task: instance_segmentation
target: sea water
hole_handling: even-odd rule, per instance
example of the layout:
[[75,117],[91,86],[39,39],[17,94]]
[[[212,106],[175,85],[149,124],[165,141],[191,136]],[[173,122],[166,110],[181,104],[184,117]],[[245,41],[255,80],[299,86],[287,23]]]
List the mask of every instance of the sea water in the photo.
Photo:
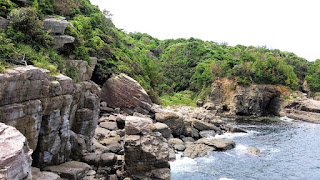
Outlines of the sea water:
[[[302,180],[306,179],[311,180],[320,180],[320,125],[302,122],[293,121],[285,117],[280,119],[285,123],[261,124],[239,124],[240,127],[246,129],[249,133],[226,133],[215,137],[233,140],[236,144],[236,148],[223,152],[213,152],[204,157],[193,159],[183,157],[182,159],[180,154],[177,155],[177,160],[171,163],[172,180],[217,180],[221,178],[226,178],[240,180]],[[261,152],[259,155],[251,155],[246,153],[247,148],[254,146],[259,148]]]

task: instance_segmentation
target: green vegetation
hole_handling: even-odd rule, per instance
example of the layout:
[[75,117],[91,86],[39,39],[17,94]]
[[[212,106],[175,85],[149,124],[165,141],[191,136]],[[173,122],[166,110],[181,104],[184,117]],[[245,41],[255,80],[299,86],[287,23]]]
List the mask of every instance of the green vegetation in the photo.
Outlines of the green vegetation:
[[[98,57],[98,62],[92,80],[101,85],[114,73],[125,73],[137,80],[146,90],[154,102],[160,103],[159,95],[164,105],[175,104],[188,104],[193,105],[197,98],[205,99],[210,92],[211,84],[217,79],[224,77],[235,80],[237,84],[245,85],[256,84],[269,84],[284,85],[299,91],[305,79],[313,92],[320,92],[320,60],[310,62],[289,52],[284,52],[277,49],[272,50],[265,47],[258,47],[238,45],[233,47],[223,43],[211,42],[193,38],[187,39],[170,39],[162,41],[144,33],[126,33],[116,28],[111,19],[112,15],[107,11],[101,11],[87,0],[73,0],[69,1],[57,0],[33,0],[24,7],[20,7],[10,0],[0,0],[0,16],[8,18],[11,22],[6,32],[0,32],[0,72],[4,71],[9,65],[6,59],[21,59],[22,54],[28,64],[48,69],[53,75],[65,68],[65,73],[76,81],[77,68],[63,67],[63,59],[75,54],[75,59],[90,61],[91,56]],[[41,19],[47,15],[60,16],[66,17],[73,26],[68,26],[65,33],[74,37],[76,41],[72,44],[68,44],[61,50],[57,51],[52,48],[52,39],[47,32],[42,30],[43,23]],[[236,86],[232,86],[232,90],[236,90]]]

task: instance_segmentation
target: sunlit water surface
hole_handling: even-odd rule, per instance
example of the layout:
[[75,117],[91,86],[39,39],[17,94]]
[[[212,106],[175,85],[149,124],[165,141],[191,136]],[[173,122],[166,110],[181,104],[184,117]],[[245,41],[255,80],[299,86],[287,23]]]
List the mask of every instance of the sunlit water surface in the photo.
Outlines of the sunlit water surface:
[[[178,155],[177,160],[171,163],[172,180],[213,180],[223,178],[229,178],[239,180],[300,180],[304,179],[313,180],[320,180],[320,125],[302,122],[294,122],[287,118],[281,118],[285,123],[251,125],[249,124],[240,124],[239,126],[249,131],[245,134],[241,133],[229,134],[228,133],[215,137],[230,139],[236,142],[236,148],[225,152],[213,152],[205,157],[193,159],[187,158],[182,158]],[[255,146],[259,148],[261,152],[258,156],[246,154],[246,149],[251,146]]]

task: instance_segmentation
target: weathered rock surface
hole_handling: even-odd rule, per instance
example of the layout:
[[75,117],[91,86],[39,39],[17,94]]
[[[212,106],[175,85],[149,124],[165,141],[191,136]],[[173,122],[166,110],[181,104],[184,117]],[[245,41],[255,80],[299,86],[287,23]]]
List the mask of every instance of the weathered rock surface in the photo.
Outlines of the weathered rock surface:
[[13,70],[7,70],[5,74],[0,74],[0,121],[15,127],[24,134],[30,144],[30,148],[34,150],[33,156],[35,165],[39,167],[63,163],[70,155],[73,145],[70,140],[70,134],[72,131],[81,136],[85,145],[85,149],[79,149],[79,151],[84,150],[91,151],[92,139],[99,115],[99,104],[100,100],[97,94],[99,94],[99,87],[90,81],[75,83],[74,84],[70,78],[63,75],[53,76],[48,76],[48,71],[31,66],[25,67],[17,67]]
[[131,111],[131,115],[135,111],[144,114],[148,114],[151,109],[152,103],[148,95],[139,83],[130,77],[124,74],[119,74],[121,75],[114,76],[108,79],[104,84],[102,88],[101,94],[101,98],[106,102],[107,102],[108,106],[115,108],[120,107],[121,109]]
[[50,31],[50,34],[61,35],[63,35],[67,26],[68,26],[68,21],[64,19],[66,18],[60,17],[61,18],[49,17],[45,17],[43,20],[43,27],[45,31]]
[[288,102],[284,102],[282,105],[281,116],[286,116],[293,119],[301,120],[310,122],[315,123],[320,123],[320,101],[315,100],[311,99],[306,99],[305,97],[305,99],[294,101]]
[[9,24],[9,20],[6,19],[0,16],[0,30],[5,30],[6,31]]
[[210,97],[210,103],[213,103],[218,112],[224,114],[244,116],[251,116],[274,115],[279,115],[280,103],[280,92],[276,86],[268,85],[252,85],[248,87],[241,86],[237,86],[235,90],[231,87],[235,86],[235,82],[224,78],[217,81],[213,84],[213,88]]
[[0,179],[20,180],[22,179],[31,180],[32,178],[31,171],[32,157],[31,159],[32,150],[30,150],[28,145],[27,140],[17,129],[6,125],[0,122],[0,148],[1,146],[0,155]]
[[[170,166],[168,162],[169,160],[169,149],[167,141],[161,134],[160,132],[151,132],[154,128],[151,119],[144,118],[140,117],[127,117],[126,122],[126,132],[124,149],[125,153],[125,157],[126,171],[131,178],[136,179],[141,179],[145,178],[158,179],[170,179]],[[130,123],[138,120],[145,121],[142,123]],[[151,126],[152,128],[148,128]]]
[[89,66],[87,61],[75,60],[68,60],[64,61],[64,62],[66,66],[70,66],[78,69],[79,70],[76,74],[77,79],[80,81],[87,81],[91,79],[94,68],[97,62],[92,58],[91,62],[91,66]]
[[45,168],[45,170],[56,173],[62,178],[64,178],[70,180],[76,180],[84,178],[91,168],[88,164],[80,162],[75,161],[71,161],[55,166],[49,166]]
[[247,154],[257,155],[260,154],[260,150],[256,147],[249,147],[246,151]]
[[216,149],[213,147],[211,147],[207,145],[203,144],[192,144],[188,146],[187,147],[184,152],[182,156],[185,157],[195,158],[198,157],[202,157],[206,155],[210,152],[214,151]]
[[163,110],[156,112],[155,117],[156,121],[166,124],[171,130],[173,135],[175,136],[179,136],[184,134],[185,132],[185,125],[183,121],[183,118],[178,115],[177,113],[164,110]]
[[233,141],[225,139],[212,139],[202,138],[195,142],[197,144],[206,144],[206,145],[214,147],[215,149],[219,151],[223,151],[231,149],[235,147],[235,143]]
[[171,132],[171,130],[166,124],[157,122],[157,123],[154,124],[155,129],[152,131],[156,132],[160,132],[162,135],[164,137],[168,139],[171,135],[172,130]]
[[133,116],[129,116],[126,118],[125,131],[127,135],[136,135],[147,134],[150,132],[155,128],[151,119],[147,118]]
[[57,49],[58,49],[64,46],[64,44],[73,43],[75,40],[75,38],[71,36],[67,35],[51,35],[53,38],[54,48]]
[[210,124],[200,120],[193,120],[193,126],[200,131],[207,130],[213,130],[216,132],[222,131],[220,129],[212,124]]
[[43,179],[48,180],[61,180],[60,176],[54,173],[46,171],[40,171],[40,169],[33,167],[32,168],[32,180],[45,180]]

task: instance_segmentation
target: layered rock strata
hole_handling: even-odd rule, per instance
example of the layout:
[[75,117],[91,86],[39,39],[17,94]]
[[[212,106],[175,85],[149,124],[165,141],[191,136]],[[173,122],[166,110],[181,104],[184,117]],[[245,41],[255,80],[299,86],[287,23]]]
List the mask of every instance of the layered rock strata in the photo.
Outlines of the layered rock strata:
[[30,145],[30,148],[34,150],[33,156],[35,165],[39,167],[63,163],[69,158],[73,145],[70,136],[73,132],[78,135],[83,139],[85,146],[83,150],[90,151],[92,146],[92,140],[99,115],[99,104],[100,100],[97,94],[99,94],[99,87],[90,81],[85,81],[74,84],[70,78],[64,75],[52,76],[48,76],[48,71],[31,66],[25,67],[17,67],[13,70],[7,70],[4,74],[0,74],[0,122],[16,127],[21,133],[25,135]]
[[30,180],[32,179],[31,170],[31,166],[32,160],[31,156],[32,152],[28,145],[27,139],[15,128],[6,125],[0,122],[0,148],[1,146],[0,155],[0,179],[21,180],[21,179]]

